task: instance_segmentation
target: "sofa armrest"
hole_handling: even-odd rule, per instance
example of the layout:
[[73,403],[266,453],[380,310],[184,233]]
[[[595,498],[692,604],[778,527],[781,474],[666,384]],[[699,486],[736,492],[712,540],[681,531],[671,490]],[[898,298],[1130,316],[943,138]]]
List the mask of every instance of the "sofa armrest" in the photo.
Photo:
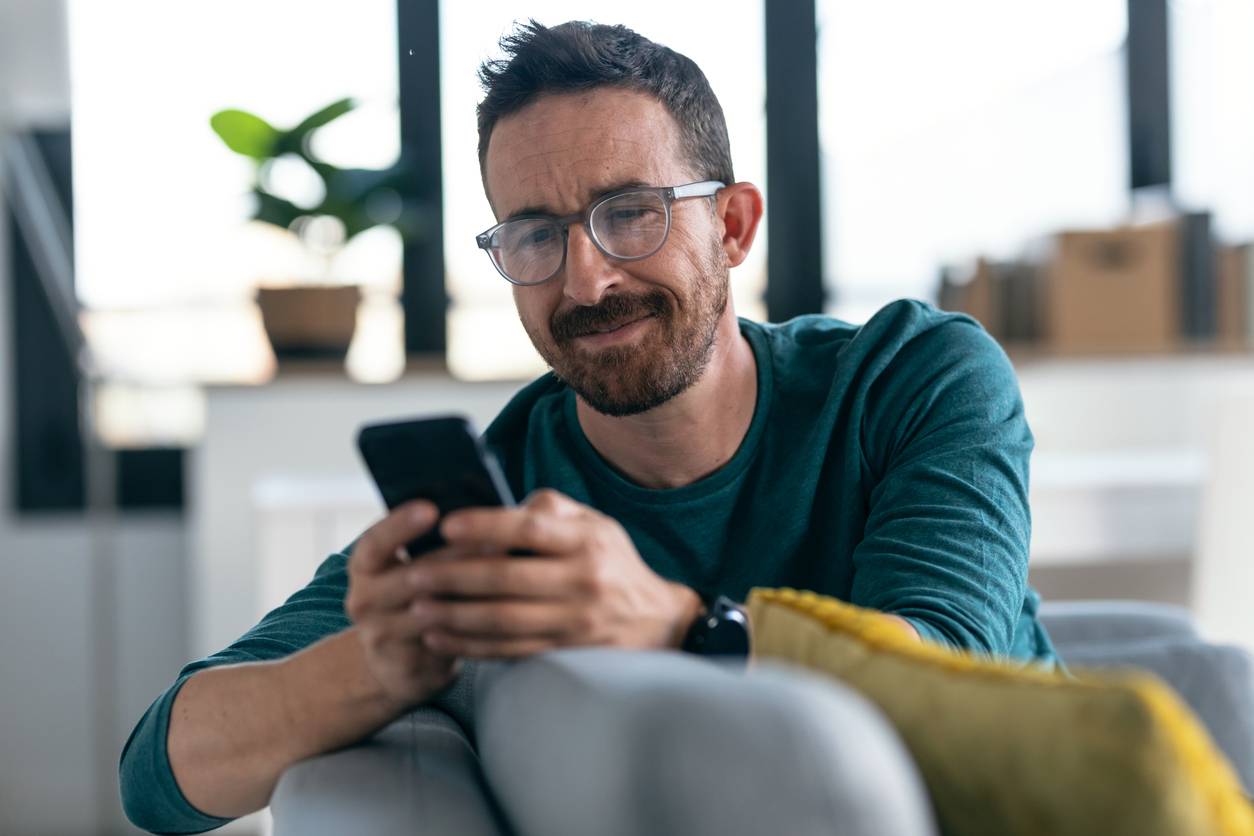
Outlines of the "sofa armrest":
[[1039,619],[1062,656],[1064,650],[1072,646],[1085,646],[1160,638],[1199,639],[1191,614],[1183,607],[1150,602],[1094,600],[1089,601],[1046,601],[1040,606]]
[[383,835],[420,833],[453,834],[460,836],[504,836],[508,833],[484,782],[477,757],[462,727],[444,711],[424,706],[399,719],[368,740],[351,747],[299,762],[284,772],[271,799],[275,836],[337,836],[354,833]]

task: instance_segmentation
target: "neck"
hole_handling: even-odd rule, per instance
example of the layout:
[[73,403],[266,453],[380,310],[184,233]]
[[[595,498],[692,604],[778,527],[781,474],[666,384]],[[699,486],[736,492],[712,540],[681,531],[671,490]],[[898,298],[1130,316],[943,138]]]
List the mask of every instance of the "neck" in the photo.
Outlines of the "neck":
[[580,398],[576,409],[583,433],[599,454],[624,476],[642,487],[661,489],[688,485],[718,470],[734,456],[752,421],[757,395],[756,363],[751,346],[741,333],[730,300],[718,326],[710,360],[700,379],[680,395],[643,414],[615,418],[596,412]]

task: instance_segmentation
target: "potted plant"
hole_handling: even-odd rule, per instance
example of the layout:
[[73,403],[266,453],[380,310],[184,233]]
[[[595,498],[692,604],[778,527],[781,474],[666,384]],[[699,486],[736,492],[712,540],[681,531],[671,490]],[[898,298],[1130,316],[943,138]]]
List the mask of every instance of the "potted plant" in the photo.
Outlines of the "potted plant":
[[[403,158],[388,169],[341,168],[315,156],[310,139],[318,129],[352,111],[357,103],[348,97],[329,104],[288,129],[277,128],[259,116],[239,109],[223,109],[209,118],[212,129],[231,150],[250,159],[255,166],[251,192],[256,202],[252,218],[292,231],[325,264],[357,234],[383,223],[395,227],[405,239],[417,233],[420,210],[405,199],[409,169]],[[267,335],[280,363],[286,359],[305,358],[343,359],[353,336],[361,293],[358,285],[321,281],[282,287],[259,287],[256,297]],[[270,180],[276,161],[290,157],[304,161],[322,182],[322,200],[313,206],[301,206],[273,192]]]

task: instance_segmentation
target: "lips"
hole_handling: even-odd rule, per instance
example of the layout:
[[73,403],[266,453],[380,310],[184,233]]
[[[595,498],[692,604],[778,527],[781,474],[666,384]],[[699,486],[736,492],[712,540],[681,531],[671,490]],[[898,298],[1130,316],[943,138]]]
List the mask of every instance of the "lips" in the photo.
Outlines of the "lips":
[[598,338],[632,325],[644,319],[666,317],[670,306],[667,298],[661,290],[653,290],[640,295],[614,294],[603,298],[595,305],[573,307],[553,315],[550,324],[551,335],[558,345],[567,344],[581,337]]
[[587,336],[601,334],[607,334],[627,326],[651,317],[651,313],[646,315],[623,319],[615,323],[601,327],[593,328],[580,336]]

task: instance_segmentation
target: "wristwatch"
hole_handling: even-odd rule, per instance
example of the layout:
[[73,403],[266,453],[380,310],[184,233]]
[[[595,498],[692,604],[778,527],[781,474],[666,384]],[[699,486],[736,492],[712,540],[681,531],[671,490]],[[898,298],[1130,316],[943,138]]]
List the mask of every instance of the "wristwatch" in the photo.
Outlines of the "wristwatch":
[[724,596],[718,596],[694,621],[687,632],[682,645],[683,651],[700,655],[748,658],[750,646],[750,634],[747,616],[732,600]]

